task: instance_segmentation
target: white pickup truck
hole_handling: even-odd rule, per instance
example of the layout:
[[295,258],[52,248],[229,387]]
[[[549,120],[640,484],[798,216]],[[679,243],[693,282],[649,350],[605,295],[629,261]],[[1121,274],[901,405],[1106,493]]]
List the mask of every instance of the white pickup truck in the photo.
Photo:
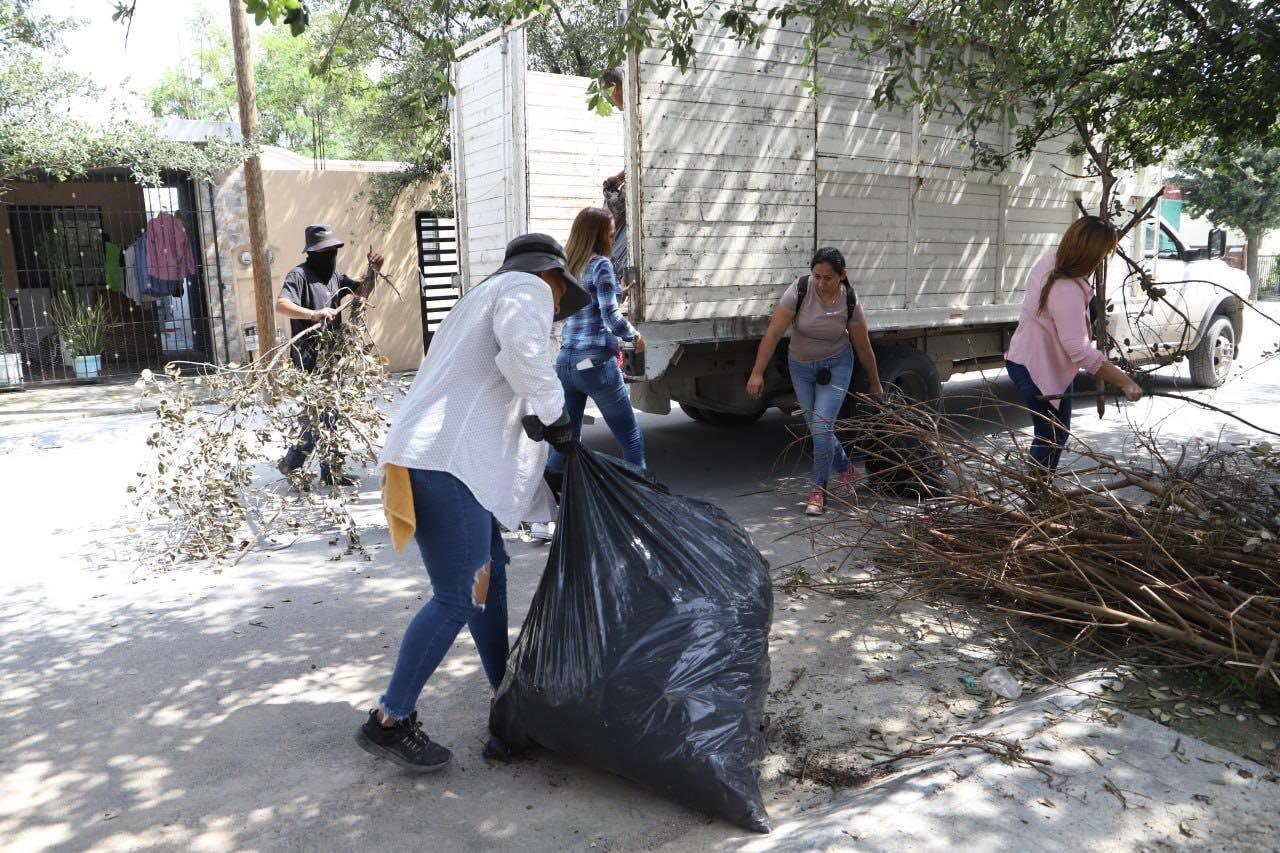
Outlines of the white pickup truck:
[[[837,246],[849,260],[849,275],[868,314],[882,378],[916,399],[937,399],[943,382],[957,372],[997,367],[1017,322],[1026,272],[1058,239],[1093,192],[1066,140],[1053,141],[1002,174],[973,170],[968,144],[1008,144],[1008,128],[991,128],[972,141],[949,118],[875,107],[872,98],[882,69],[873,61],[828,49],[818,59],[819,93],[808,87],[815,70],[806,57],[803,25],[770,28],[758,47],[742,46],[709,30],[697,38],[698,64],[684,74],[648,50],[629,56],[624,115],[600,117],[585,108],[587,80],[528,70],[522,28],[508,28],[470,45],[451,70],[456,93],[451,104],[459,268],[463,290],[497,267],[506,241],[526,231],[543,231],[563,240],[578,208],[601,204],[600,183],[626,166],[631,260],[640,278],[628,310],[648,342],[643,371],[630,377],[633,403],[646,412],[667,413],[674,401],[697,419],[728,426],[752,422],[771,406],[793,403],[784,351],[769,371],[763,402],[744,393],[756,346],[779,296],[821,245]],[[1128,250],[1166,293],[1154,303],[1119,260],[1110,275],[1109,322],[1117,345],[1134,365],[1187,352],[1196,382],[1217,386],[1227,377],[1239,338],[1248,278],[1222,262],[1223,244],[1211,251],[1187,247],[1168,224],[1153,218],[1134,231]],[[1151,189],[1135,184],[1131,199],[1139,204]]]

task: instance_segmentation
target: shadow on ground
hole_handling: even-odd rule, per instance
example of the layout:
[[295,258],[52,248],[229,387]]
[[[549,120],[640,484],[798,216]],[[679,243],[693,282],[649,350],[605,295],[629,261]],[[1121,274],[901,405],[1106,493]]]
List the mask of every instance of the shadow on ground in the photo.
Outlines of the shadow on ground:
[[[457,764],[438,776],[411,777],[358,751],[351,736],[384,685],[403,629],[429,589],[417,557],[391,552],[369,480],[358,512],[376,554],[372,562],[332,561],[324,536],[304,539],[285,551],[257,554],[225,573],[191,567],[160,575],[139,571],[120,521],[146,418],[137,416],[3,431],[0,456],[15,481],[39,483],[5,521],[4,539],[21,544],[0,582],[0,721],[0,833],[9,849],[394,849],[408,841],[432,850],[729,849],[853,849],[856,840],[827,818],[834,803],[849,794],[795,778],[807,754],[868,764],[914,733],[942,737],[989,719],[1001,709],[961,684],[996,661],[1002,624],[943,605],[778,594],[771,648],[770,754],[761,773],[775,823],[809,829],[759,839],[643,792],[628,783],[546,755],[510,766],[490,766],[480,759],[489,691],[464,633],[419,704],[432,736],[455,749]],[[679,415],[642,418],[652,469],[675,489],[719,503],[747,527],[773,565],[863,571],[858,555],[821,555],[822,539],[798,515],[807,485],[791,419],[774,412],[753,427],[734,431],[699,425]],[[915,839],[922,849],[998,849],[1014,825],[1042,824],[1038,849],[1067,850],[1196,844],[1132,818],[1104,791],[1086,804],[1100,819],[1060,835],[1031,769],[1018,788],[970,786],[965,808],[947,816],[945,836]],[[1080,434],[1118,452],[1128,446],[1127,417],[1161,418],[1170,442],[1219,436],[1220,421],[1163,401],[1077,419]],[[949,382],[947,412],[959,422],[1026,424],[1008,380]],[[510,588],[513,636],[525,612],[546,552],[514,541]],[[1272,371],[1244,390],[1220,392],[1229,403],[1280,397]],[[863,802],[892,810],[912,799],[869,792]],[[589,445],[614,450],[602,424],[588,429]],[[1212,816],[1197,825],[1201,838],[1212,834]],[[1226,426],[1224,436],[1241,437],[1248,431]]]

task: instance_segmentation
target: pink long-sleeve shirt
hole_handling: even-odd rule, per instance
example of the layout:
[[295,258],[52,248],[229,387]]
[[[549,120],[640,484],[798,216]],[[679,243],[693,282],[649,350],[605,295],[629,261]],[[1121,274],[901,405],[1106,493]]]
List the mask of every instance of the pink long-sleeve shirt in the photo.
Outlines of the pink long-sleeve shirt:
[[156,216],[147,224],[146,237],[148,275],[153,278],[171,281],[178,281],[193,276],[197,270],[187,232],[181,220],[165,211]]
[[[1005,359],[1024,366],[1041,392],[1046,395],[1063,394],[1081,369],[1095,375],[1109,360],[1093,345],[1089,327],[1088,306],[1093,294],[1090,284],[1083,278],[1057,280],[1051,289],[1044,312],[1038,311],[1041,293],[1056,262],[1056,253],[1050,253],[1038,260],[1029,273],[1018,325],[1011,339]],[[1051,403],[1058,408],[1059,400]]]

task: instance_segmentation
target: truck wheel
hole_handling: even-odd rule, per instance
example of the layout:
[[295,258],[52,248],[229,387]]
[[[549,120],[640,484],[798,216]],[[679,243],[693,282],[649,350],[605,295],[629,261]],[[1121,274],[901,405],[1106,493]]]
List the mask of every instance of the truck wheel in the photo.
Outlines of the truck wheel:
[[683,403],[679,403],[680,409],[691,419],[697,422],[705,423],[707,419],[703,410],[691,405]]
[[[941,403],[942,385],[936,366],[922,351],[910,345],[895,344],[876,347],[876,358],[881,381],[888,391],[890,385],[899,393],[913,402],[926,402],[939,409]],[[865,391],[867,387],[865,372],[861,368],[853,386],[858,390]]]
[[1236,354],[1236,339],[1234,327],[1227,317],[1217,316],[1212,319],[1207,332],[1200,343],[1190,355],[1190,370],[1192,381],[1201,387],[1212,388],[1221,386],[1228,379]]
[[703,419],[711,425],[730,428],[746,426],[757,423],[768,409],[762,409],[757,412],[751,413],[730,413],[702,410]]

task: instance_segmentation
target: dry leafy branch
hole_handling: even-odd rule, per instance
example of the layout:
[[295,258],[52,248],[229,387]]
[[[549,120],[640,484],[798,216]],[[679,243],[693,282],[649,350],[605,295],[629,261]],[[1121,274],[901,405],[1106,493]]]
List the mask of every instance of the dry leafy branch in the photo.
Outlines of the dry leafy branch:
[[[332,329],[311,328],[247,364],[170,363],[162,376],[145,371],[137,384],[145,396],[160,399],[147,441],[151,453],[131,492],[137,496],[143,518],[156,523],[144,526],[147,558],[164,566],[188,559],[237,562],[263,538],[310,531],[336,531],[331,543],[343,547],[335,556],[365,554],[358,529],[349,508],[355,492],[338,486],[320,489],[316,472],[321,462],[353,474],[375,464],[387,423],[382,405],[393,401],[396,387],[363,322],[367,301],[348,297],[341,308],[350,321]],[[305,465],[286,479],[275,467],[306,424],[318,424],[316,444]],[[314,371],[301,370],[290,356],[292,347],[313,342],[319,351]],[[375,279],[371,271],[366,276],[366,293]]]

